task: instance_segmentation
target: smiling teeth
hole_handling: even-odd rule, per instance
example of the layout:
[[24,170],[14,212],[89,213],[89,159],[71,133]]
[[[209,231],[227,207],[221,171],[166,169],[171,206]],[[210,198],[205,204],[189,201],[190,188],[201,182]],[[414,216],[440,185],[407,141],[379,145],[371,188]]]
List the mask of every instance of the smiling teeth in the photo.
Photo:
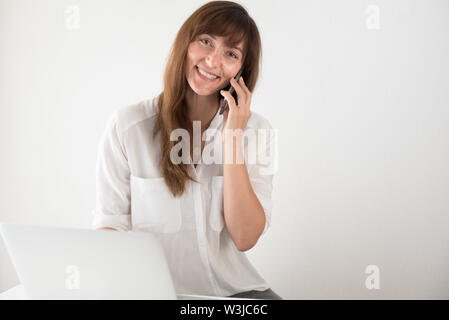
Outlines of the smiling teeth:
[[211,75],[202,70],[198,67],[197,67],[200,74],[201,74],[209,79],[213,80],[214,79],[218,78],[219,77],[213,76]]

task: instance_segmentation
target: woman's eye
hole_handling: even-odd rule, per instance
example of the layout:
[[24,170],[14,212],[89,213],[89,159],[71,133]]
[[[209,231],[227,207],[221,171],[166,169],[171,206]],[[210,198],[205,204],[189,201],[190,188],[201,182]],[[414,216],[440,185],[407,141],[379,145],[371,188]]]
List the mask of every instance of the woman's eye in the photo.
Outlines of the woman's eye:
[[234,59],[237,59],[237,57],[234,53],[230,52]]
[[[207,39],[202,39],[199,41],[207,45],[207,44],[211,42]],[[234,59],[238,59],[238,57],[232,52],[230,52],[230,54]]]

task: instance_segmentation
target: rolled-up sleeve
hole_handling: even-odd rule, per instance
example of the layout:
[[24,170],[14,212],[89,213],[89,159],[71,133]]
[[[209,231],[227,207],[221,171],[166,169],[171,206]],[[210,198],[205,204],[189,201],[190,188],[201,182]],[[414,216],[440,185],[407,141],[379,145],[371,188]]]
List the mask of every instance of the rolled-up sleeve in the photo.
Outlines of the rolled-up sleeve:
[[266,218],[266,222],[263,234],[267,231],[271,223],[272,205],[272,200],[273,180],[277,162],[277,131],[272,128],[271,124],[267,121],[265,124],[264,128],[258,129],[257,140],[257,152],[256,163],[252,165],[249,165],[249,177],[253,190],[264,210]]
[[112,115],[107,123],[106,127],[100,140],[97,157],[96,170],[96,203],[95,208],[92,212],[93,216],[92,228],[96,229],[106,227],[117,229],[119,231],[129,231],[131,228],[130,203],[130,171],[125,150],[123,146],[123,135],[118,124],[118,109]]

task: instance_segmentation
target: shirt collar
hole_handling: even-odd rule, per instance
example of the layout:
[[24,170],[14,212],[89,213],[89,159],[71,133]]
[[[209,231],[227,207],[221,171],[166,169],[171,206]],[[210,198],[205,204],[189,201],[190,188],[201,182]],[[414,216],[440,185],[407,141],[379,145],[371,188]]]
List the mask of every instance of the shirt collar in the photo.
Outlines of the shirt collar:
[[218,108],[216,113],[210,124],[208,129],[217,129],[223,122],[223,113],[221,116],[219,113],[220,108]]

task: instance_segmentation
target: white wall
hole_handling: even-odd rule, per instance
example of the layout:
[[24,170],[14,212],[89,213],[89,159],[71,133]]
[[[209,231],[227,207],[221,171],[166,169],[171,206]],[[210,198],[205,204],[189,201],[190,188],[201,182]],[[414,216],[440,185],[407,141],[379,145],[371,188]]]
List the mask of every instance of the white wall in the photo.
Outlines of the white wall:
[[[275,178],[274,207],[271,229],[249,253],[250,259],[276,292],[286,299],[449,298],[449,143],[449,2],[444,0],[263,1],[242,1],[259,26],[263,43],[263,66],[261,80],[253,95],[252,109],[268,118],[279,133],[279,169]],[[169,49],[180,26],[205,1],[112,1],[0,0],[0,198],[0,221],[89,228],[95,199],[95,165],[98,142],[107,120],[113,109],[155,96],[162,88],[162,76]],[[19,282],[2,243],[0,241],[0,292]],[[380,270],[380,290],[368,290],[365,286],[365,267],[376,264]],[[70,29],[77,20],[70,20],[77,7],[79,11],[79,29]]]

